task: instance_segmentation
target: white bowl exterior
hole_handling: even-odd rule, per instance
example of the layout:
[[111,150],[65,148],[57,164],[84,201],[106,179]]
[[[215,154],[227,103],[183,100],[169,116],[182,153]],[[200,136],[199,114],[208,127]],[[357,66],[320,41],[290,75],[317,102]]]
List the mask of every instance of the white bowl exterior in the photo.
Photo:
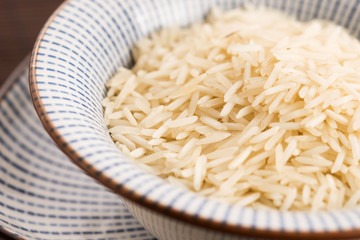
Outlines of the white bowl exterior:
[[[213,5],[228,9],[250,3],[279,9],[303,21],[315,18],[331,20],[349,29],[357,37],[360,31],[360,1],[320,0],[309,1],[301,0],[288,1],[284,0],[263,1],[239,0],[208,1],[204,0],[182,0],[135,1],[115,0],[74,0],[66,3],[47,28],[34,52],[31,68],[35,76],[37,89],[43,106],[48,117],[56,130],[65,141],[64,146],[69,144],[80,157],[72,160],[86,163],[117,183],[119,188],[125,187],[150,200],[169,207],[174,210],[232,225],[265,230],[307,232],[351,230],[360,228],[360,208],[319,213],[297,212],[283,212],[234,207],[222,202],[207,199],[190,192],[177,188],[142,170],[120,152],[112,142],[103,119],[101,101],[106,91],[104,84],[120,66],[131,66],[132,61],[130,49],[135,41],[164,26],[170,26],[176,23],[183,26],[202,19]],[[140,211],[132,209],[140,222],[146,222]],[[156,234],[157,230],[165,226],[156,226],[149,230]],[[135,205],[129,204],[130,209]]]

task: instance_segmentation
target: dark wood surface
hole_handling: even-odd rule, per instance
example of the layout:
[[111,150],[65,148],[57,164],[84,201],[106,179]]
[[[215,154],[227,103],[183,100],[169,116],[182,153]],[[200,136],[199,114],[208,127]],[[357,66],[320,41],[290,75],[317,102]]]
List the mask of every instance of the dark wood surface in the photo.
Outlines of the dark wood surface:
[[0,240],[12,240],[12,238],[10,238],[2,233],[0,231]]
[[12,238],[7,235],[6,235],[0,231],[0,240],[18,240],[13,238]]
[[[37,36],[39,33],[43,25],[51,14],[64,0],[0,0],[0,87],[10,74],[21,61],[25,57],[30,53],[32,49]],[[13,240],[0,231],[0,240]]]
[[64,0],[0,0],[0,86],[2,84],[17,65],[28,53],[30,53],[37,36],[43,25],[51,14]]

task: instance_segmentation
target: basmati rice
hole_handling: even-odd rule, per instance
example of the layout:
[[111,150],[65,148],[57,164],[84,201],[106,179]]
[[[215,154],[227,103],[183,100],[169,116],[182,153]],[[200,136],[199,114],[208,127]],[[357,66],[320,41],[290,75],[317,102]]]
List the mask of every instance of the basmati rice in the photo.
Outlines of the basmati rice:
[[163,178],[176,185],[185,187],[203,195],[228,201],[234,205],[289,210],[322,210],[357,206],[360,202],[359,166],[360,156],[360,43],[342,28],[333,24],[317,20],[301,23],[278,12],[270,10],[249,8],[233,10],[223,13],[216,8],[205,23],[196,23],[188,28],[177,28],[163,29],[136,43],[133,53],[136,63],[132,70],[121,68],[107,84],[108,94],[103,101],[105,122],[116,145],[144,169]]

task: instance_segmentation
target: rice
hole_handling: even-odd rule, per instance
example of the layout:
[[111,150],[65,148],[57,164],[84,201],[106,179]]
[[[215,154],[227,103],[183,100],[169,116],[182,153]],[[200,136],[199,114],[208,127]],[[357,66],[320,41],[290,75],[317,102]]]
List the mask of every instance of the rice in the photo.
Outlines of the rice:
[[273,10],[248,8],[232,10],[224,13],[215,8],[204,23],[196,23],[187,28],[165,28],[137,42],[133,50],[136,64],[132,69],[120,68],[107,84],[108,92],[102,103],[104,107],[104,120],[115,143],[121,150],[146,170],[175,184],[207,196],[224,200],[236,205],[286,210],[326,210],[359,205],[360,201],[360,138],[360,43],[342,28],[331,23],[315,20],[302,23]]

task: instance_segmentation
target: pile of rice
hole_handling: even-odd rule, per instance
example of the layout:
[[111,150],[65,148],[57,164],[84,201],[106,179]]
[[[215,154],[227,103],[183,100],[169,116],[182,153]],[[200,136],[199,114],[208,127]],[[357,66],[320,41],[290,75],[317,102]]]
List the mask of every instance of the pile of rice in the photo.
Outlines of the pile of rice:
[[107,84],[108,92],[103,102],[105,120],[114,141],[123,152],[149,171],[175,184],[180,185],[206,196],[222,199],[236,205],[285,210],[314,210],[352,207],[359,204],[360,196],[360,43],[341,27],[317,20],[305,23],[299,22],[280,13],[264,9],[237,9],[223,13],[218,10],[213,11],[205,23],[197,23],[183,30],[177,27],[162,30],[137,43],[134,52],[136,63],[132,70],[121,68]]

